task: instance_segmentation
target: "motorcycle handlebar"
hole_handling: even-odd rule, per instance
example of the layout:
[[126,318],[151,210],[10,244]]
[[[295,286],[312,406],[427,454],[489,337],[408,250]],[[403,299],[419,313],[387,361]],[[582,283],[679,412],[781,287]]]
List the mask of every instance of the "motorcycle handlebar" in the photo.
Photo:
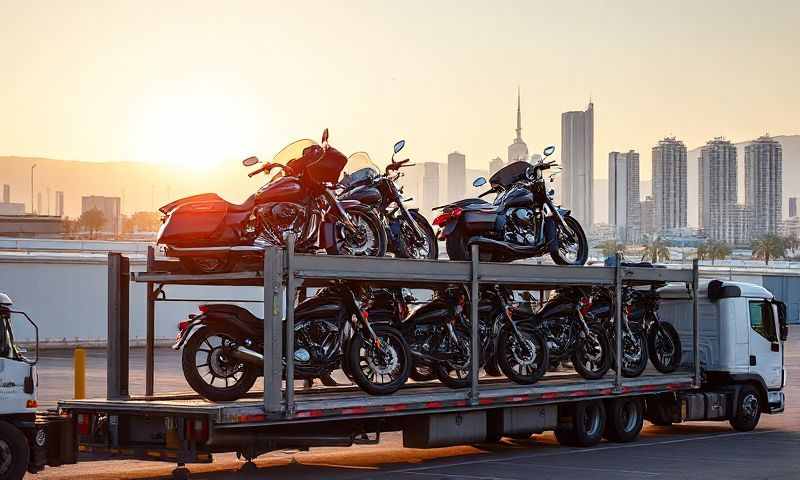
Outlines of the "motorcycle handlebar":
[[249,173],[248,172],[248,177],[252,177],[259,173],[263,172],[267,167],[267,165],[264,165],[258,169]]

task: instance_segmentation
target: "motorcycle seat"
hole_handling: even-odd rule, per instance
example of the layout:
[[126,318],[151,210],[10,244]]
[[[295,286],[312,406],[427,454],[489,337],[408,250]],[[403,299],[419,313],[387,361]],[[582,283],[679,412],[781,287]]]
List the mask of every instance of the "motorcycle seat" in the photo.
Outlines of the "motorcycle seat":
[[254,315],[248,310],[237,305],[227,304],[205,304],[208,313],[217,313],[225,315],[232,315],[247,323],[259,323],[263,320]]
[[252,210],[255,204],[255,195],[250,195],[244,202],[240,204],[236,204],[229,202],[225,201],[227,205],[229,210],[235,212],[243,212]]

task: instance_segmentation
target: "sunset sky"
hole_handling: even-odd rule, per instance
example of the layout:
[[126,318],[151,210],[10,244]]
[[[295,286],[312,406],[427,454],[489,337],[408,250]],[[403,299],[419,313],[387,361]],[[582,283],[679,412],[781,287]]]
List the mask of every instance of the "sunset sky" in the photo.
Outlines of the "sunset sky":
[[443,161],[454,148],[467,154],[469,168],[487,168],[489,158],[504,154],[513,136],[517,84],[522,89],[523,137],[533,152],[560,140],[560,112],[584,108],[591,94],[596,106],[596,177],[605,177],[607,151],[632,148],[642,151],[642,178],[650,178],[650,147],[667,134],[677,135],[692,149],[719,134],[740,142],[767,132],[774,134],[800,133],[800,3],[796,1],[520,1],[474,2],[460,1],[278,2],[0,1],[0,155],[19,155],[96,161],[107,160],[167,161],[188,166],[232,162],[254,153],[267,159],[294,138],[318,137],[324,127],[331,128],[331,142],[345,152],[368,150],[376,160],[387,159],[397,138],[407,139],[407,153],[419,161]]

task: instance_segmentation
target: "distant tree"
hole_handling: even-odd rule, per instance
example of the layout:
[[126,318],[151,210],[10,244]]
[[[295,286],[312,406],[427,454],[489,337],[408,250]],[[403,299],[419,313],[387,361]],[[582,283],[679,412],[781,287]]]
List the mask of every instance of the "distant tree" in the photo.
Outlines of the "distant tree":
[[623,253],[625,249],[625,245],[614,240],[607,240],[598,244],[597,247],[601,252],[604,257],[612,257],[619,253]]
[[791,256],[795,257],[800,249],[800,239],[796,233],[792,233],[787,235],[782,238],[785,249],[791,252]]
[[647,238],[645,241],[643,254],[642,261],[649,261],[653,263],[657,263],[662,260],[669,260],[671,256],[667,243],[657,236]]
[[62,221],[62,228],[64,233],[68,235],[73,235],[79,233],[80,229],[79,220],[75,219],[70,219],[69,217],[65,217]]
[[751,243],[752,257],[756,259],[765,261],[765,265],[769,264],[770,259],[779,258],[785,256],[785,250],[786,250],[783,239],[777,235],[773,234],[769,234],[755,240]]
[[95,208],[82,213],[79,220],[81,227],[89,231],[91,240],[95,238],[95,234],[101,229],[106,222],[106,219],[102,211]]
[[697,258],[700,260],[711,260],[713,265],[716,260],[723,260],[727,258],[731,255],[732,251],[731,247],[727,243],[720,241],[708,240],[697,248]]
[[161,223],[161,216],[157,212],[141,211],[133,214],[131,218],[134,227],[136,231],[145,232],[157,232]]

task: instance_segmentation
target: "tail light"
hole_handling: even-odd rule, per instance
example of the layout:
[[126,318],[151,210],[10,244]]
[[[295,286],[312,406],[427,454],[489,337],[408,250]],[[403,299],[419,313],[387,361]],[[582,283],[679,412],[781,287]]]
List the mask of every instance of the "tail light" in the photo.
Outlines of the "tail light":
[[91,415],[85,414],[77,414],[77,426],[79,434],[84,436],[89,435],[90,431],[91,421]]
[[586,315],[590,310],[592,305],[589,298],[587,297],[582,297],[580,303],[580,311],[581,315]]
[[186,422],[186,433],[188,438],[196,441],[203,442],[208,441],[209,433],[208,421],[206,419],[198,418],[196,419],[191,419]]
[[451,210],[446,211],[434,219],[433,224],[440,227],[444,225],[450,221],[454,219],[458,219],[461,215],[463,210],[460,208],[455,208]]
[[209,308],[208,305],[200,305],[199,307],[199,311],[204,314],[208,312]]
[[178,327],[179,331],[183,332],[184,331],[188,328],[191,323],[191,321],[189,320],[185,320],[178,323]]
[[631,316],[633,312],[633,308],[632,305],[628,304],[626,304],[623,309],[625,315],[629,317]]

